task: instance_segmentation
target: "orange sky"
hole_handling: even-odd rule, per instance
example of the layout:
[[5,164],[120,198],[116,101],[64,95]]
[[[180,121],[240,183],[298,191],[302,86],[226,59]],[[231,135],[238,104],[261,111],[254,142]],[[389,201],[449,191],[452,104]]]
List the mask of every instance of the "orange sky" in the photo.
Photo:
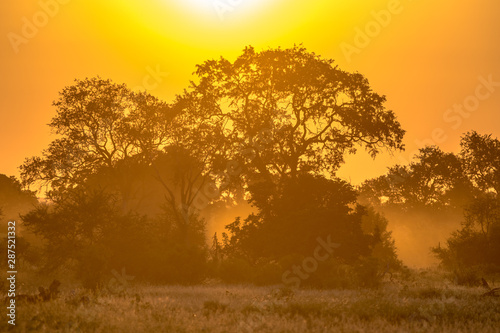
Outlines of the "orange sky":
[[[315,1],[291,0],[266,1],[262,0],[58,0],[1,1],[0,6],[0,28],[3,38],[0,44],[0,72],[2,76],[0,91],[0,173],[18,175],[17,168],[26,157],[39,154],[52,139],[47,125],[56,110],[50,105],[60,90],[75,79],[98,75],[135,87],[148,86],[152,93],[168,100],[187,86],[196,65],[207,59],[223,56],[233,60],[247,44],[259,50],[270,47],[291,47],[295,43],[303,43],[306,48],[328,58],[333,58],[342,69],[361,72],[369,79],[375,91],[387,95],[387,107],[395,111],[407,133],[406,138],[407,152],[393,157],[385,154],[373,161],[363,154],[349,158],[339,175],[355,183],[384,173],[387,166],[406,159],[417,147],[414,140],[431,139],[433,130],[445,150],[457,150],[460,133],[473,129],[486,133],[500,134],[499,112],[500,108],[500,0],[465,1],[391,0],[354,1],[320,0]],[[461,105],[465,102],[469,112],[446,111],[455,104]],[[479,77],[490,78],[498,85],[480,87]],[[149,74],[158,69],[161,75],[155,81]],[[367,29],[369,36],[365,41],[358,33]],[[380,13],[378,24],[373,13]]]

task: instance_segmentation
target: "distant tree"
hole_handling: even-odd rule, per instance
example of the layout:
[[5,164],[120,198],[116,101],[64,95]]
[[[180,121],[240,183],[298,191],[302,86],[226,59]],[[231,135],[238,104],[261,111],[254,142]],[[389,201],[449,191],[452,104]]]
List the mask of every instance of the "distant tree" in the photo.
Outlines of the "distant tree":
[[360,203],[373,206],[377,212],[382,213],[391,223],[393,230],[400,230],[409,234],[400,238],[399,249],[401,258],[410,265],[429,265],[433,259],[428,249],[445,240],[444,235],[448,235],[459,226],[459,222],[463,215],[463,210],[473,199],[477,190],[467,176],[463,162],[459,155],[445,152],[435,146],[428,146],[419,150],[409,165],[399,165],[389,168],[387,174],[364,182],[359,189],[360,194],[359,199]]
[[438,246],[433,248],[433,251],[440,260],[444,267],[454,271],[457,275],[465,271],[472,269],[478,269],[484,272],[500,272],[500,201],[489,194],[481,198],[476,198],[464,212],[464,221],[461,228],[453,233],[448,239],[445,247]]
[[487,192],[492,191],[498,195],[500,194],[500,142],[497,138],[493,138],[492,135],[481,135],[474,131],[466,133],[462,138],[461,143],[462,149],[460,155],[462,159],[466,175],[474,184],[477,188],[483,192]]
[[475,187],[474,196],[464,210],[464,221],[461,228],[452,234],[448,240],[446,247],[436,247],[432,250],[440,260],[444,266],[459,273],[474,267],[489,271],[500,272],[500,198],[499,194],[500,186],[500,141],[490,135],[481,135],[474,131],[466,133],[462,138],[460,155],[465,174]]
[[[499,219],[500,161],[500,141],[490,135],[482,135],[472,131],[463,135],[461,142],[461,150],[459,154],[445,153],[435,146],[423,147],[408,166],[397,165],[389,169],[388,174],[365,182],[360,189],[360,202],[371,204],[396,224],[402,224],[412,229],[415,238],[420,234],[421,229],[435,228],[435,236],[439,233],[441,228],[453,222],[455,231],[460,220],[464,219],[461,228],[453,233],[444,246],[433,247],[433,251],[444,266],[457,271],[479,265],[497,265],[500,245],[498,224]],[[426,239],[419,239],[420,243],[428,241],[429,237],[425,231]]]
[[394,209],[398,208],[404,211],[416,210],[420,212],[424,210],[430,210],[457,209],[461,210],[472,197],[473,187],[466,175],[461,159],[452,153],[446,153],[435,146],[429,146],[421,149],[409,165],[398,165],[391,167],[386,175],[364,182],[360,188],[360,195],[361,199],[377,207]]

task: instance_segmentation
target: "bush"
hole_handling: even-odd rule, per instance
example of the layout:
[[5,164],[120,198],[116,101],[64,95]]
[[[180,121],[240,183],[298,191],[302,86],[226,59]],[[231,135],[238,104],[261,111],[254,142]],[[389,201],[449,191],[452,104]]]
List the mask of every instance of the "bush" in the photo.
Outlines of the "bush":
[[33,231],[44,238],[46,242],[44,270],[52,272],[61,267],[68,267],[85,288],[95,289],[108,281],[113,270],[120,271],[124,269],[132,276],[140,275],[140,279],[148,281],[189,284],[201,282],[205,276],[206,256],[206,247],[204,235],[204,221],[193,215],[189,223],[182,224],[168,216],[161,219],[149,218],[135,214],[122,212],[120,202],[111,194],[104,191],[86,191],[80,188],[66,193],[64,199],[50,205],[40,205],[23,217],[26,225]]
[[444,267],[451,271],[455,271],[458,276],[465,275],[465,281],[469,280],[470,271],[467,269],[475,267],[500,267],[500,202],[494,195],[485,195],[482,197],[476,198],[465,211],[465,221],[461,229],[454,232],[447,241],[447,247],[443,248],[439,247],[431,249],[441,262]]

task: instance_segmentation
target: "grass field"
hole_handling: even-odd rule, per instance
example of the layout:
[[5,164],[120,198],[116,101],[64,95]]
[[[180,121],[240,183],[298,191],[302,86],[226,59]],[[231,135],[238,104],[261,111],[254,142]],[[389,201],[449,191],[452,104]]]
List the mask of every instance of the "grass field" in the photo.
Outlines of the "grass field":
[[434,271],[415,272],[404,282],[396,278],[386,282],[379,289],[361,290],[325,290],[289,289],[282,286],[263,287],[210,284],[195,286],[163,286],[131,285],[116,293],[105,291],[94,293],[62,285],[60,295],[54,300],[32,303],[19,301],[15,332],[255,332],[500,332],[500,298],[480,296],[486,291],[481,288],[457,287]]

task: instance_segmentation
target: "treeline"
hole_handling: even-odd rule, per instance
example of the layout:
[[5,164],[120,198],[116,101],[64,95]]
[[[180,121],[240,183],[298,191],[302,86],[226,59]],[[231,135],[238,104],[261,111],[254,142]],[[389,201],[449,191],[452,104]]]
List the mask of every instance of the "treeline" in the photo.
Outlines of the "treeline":
[[[47,274],[71,273],[90,289],[103,286],[111,271],[123,268],[138,280],[156,283],[198,283],[209,277],[232,283],[279,283],[328,287],[376,286],[387,271],[401,268],[385,218],[377,211],[386,204],[409,206],[413,199],[387,199],[386,188],[366,184],[360,191],[334,175],[347,155],[364,148],[374,157],[383,149],[401,151],[404,132],[394,113],[384,107],[385,97],[374,92],[361,74],[342,71],[330,61],[297,46],[290,49],[273,49],[257,52],[249,46],[233,63],[225,59],[211,60],[197,66],[195,81],[171,102],[165,102],[145,92],[134,92],[124,85],[97,77],[80,80],[62,90],[54,105],[57,113],[49,125],[58,136],[40,156],[29,158],[21,167],[21,186],[44,192],[47,200],[22,216],[25,226],[45,241],[40,256],[31,262]],[[209,213],[242,203],[251,203],[255,212],[237,218],[226,226],[226,232],[207,241],[205,219]],[[434,187],[448,192],[449,183],[441,184],[441,177]],[[480,180],[468,177],[472,187],[480,189]],[[358,198],[359,192],[372,200],[365,203]],[[397,168],[413,172],[413,166]],[[450,252],[442,252],[443,260]]]
[[461,227],[451,235],[445,244],[435,244],[431,250],[445,268],[453,272],[457,282],[461,284],[479,284],[481,275],[500,272],[500,141],[490,135],[482,135],[473,131],[462,135],[460,152],[456,154],[444,152],[436,146],[429,146],[420,150],[409,165],[397,165],[389,169],[387,175],[367,181],[360,187],[360,202],[373,206],[381,213],[397,221],[408,220],[415,224],[425,221],[431,221],[435,224],[424,224],[432,231],[439,230],[439,224],[449,220],[461,221]]
[[[112,269],[124,268],[138,279],[163,283],[197,283],[208,276],[232,282],[282,283],[284,272],[291,269],[299,275],[300,282],[324,285],[372,284],[387,266],[397,266],[393,243],[385,229],[386,221],[368,208],[357,205],[355,191],[352,186],[336,178],[334,173],[344,161],[344,155],[362,147],[375,156],[381,149],[400,150],[404,133],[393,112],[384,107],[385,98],[372,91],[363,75],[342,71],[328,60],[297,46],[290,49],[273,49],[257,52],[249,46],[233,63],[225,59],[210,60],[196,67],[196,80],[170,104],[144,92],[135,92],[123,85],[99,78],[76,80],[75,84],[63,89],[54,104],[57,113],[49,125],[58,136],[40,156],[27,159],[21,167],[22,185],[46,191],[47,201],[23,216],[25,226],[45,240],[44,267],[47,273],[61,268],[74,273],[88,287],[98,286]],[[217,236],[207,246],[203,213],[211,208],[235,205],[243,200],[254,204],[255,212],[249,216],[243,216],[227,226],[227,234]],[[309,258],[314,257],[319,237],[341,245],[334,252],[320,255],[321,265],[311,264]]]

